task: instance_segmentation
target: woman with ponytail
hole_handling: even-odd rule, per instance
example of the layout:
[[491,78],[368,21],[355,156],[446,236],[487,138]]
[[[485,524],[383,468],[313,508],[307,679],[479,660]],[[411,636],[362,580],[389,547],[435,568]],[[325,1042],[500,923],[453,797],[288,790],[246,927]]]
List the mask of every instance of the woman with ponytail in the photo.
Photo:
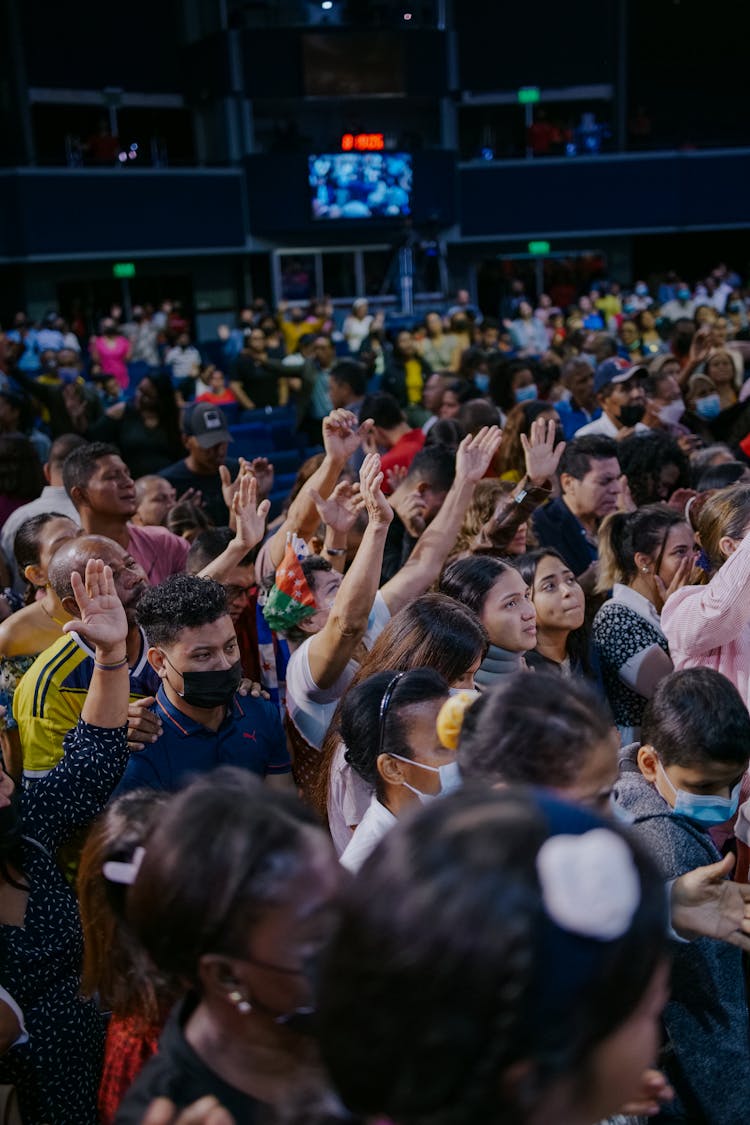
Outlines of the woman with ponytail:
[[599,657],[605,690],[624,745],[639,740],[642,713],[660,681],[674,669],[668,643],[661,625],[661,611],[667,599],[690,579],[695,556],[694,534],[682,517],[667,507],[653,504],[630,513],[613,513],[604,520],[599,535],[599,592],[613,591],[610,598],[600,609],[593,622],[593,639]]

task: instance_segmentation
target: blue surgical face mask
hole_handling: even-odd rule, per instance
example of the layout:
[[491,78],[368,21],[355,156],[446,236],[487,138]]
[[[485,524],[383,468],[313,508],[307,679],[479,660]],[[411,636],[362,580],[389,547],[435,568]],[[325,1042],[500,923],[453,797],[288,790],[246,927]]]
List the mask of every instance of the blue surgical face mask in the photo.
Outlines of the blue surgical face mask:
[[410,785],[404,780],[403,785],[416,795],[421,804],[428,804],[432,801],[449,793],[461,787],[462,782],[457,761],[455,758],[450,762],[438,767],[431,766],[408,759],[394,753],[390,752],[390,756],[407,763],[418,768],[428,770],[439,774],[440,784],[440,790],[437,794],[426,793]]
[[711,795],[698,795],[676,788],[669,778],[660,761],[659,768],[663,777],[675,798],[673,814],[683,816],[706,828],[714,827],[723,824],[734,816],[738,809],[741,785],[741,781],[734,786],[728,798]]
[[538,389],[536,383],[532,383],[532,384],[516,389],[515,394],[515,399],[517,403],[536,400],[538,396]]
[[490,386],[490,376],[486,373],[476,373],[474,376],[474,383],[478,390],[483,394],[488,393]]
[[677,295],[678,299],[682,301],[688,301],[691,296],[690,290],[682,288],[678,290]]
[[713,393],[695,400],[695,411],[698,416],[706,420],[711,420],[717,417],[721,411],[721,405],[718,393]]

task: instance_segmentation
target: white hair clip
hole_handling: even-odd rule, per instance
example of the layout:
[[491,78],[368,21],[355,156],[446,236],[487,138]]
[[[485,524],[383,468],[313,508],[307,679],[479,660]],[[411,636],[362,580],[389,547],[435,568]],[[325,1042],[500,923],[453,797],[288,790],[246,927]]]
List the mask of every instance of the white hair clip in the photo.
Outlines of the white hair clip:
[[628,844],[616,833],[604,828],[597,828],[580,835],[555,834],[546,840],[537,853],[536,865],[545,909],[549,917],[562,929],[590,938],[605,941],[617,940],[626,933],[637,910],[641,897],[640,878]]
[[122,885],[133,885],[145,854],[144,847],[138,847],[134,850],[131,862],[111,861],[105,862],[102,869],[103,876],[110,882]]

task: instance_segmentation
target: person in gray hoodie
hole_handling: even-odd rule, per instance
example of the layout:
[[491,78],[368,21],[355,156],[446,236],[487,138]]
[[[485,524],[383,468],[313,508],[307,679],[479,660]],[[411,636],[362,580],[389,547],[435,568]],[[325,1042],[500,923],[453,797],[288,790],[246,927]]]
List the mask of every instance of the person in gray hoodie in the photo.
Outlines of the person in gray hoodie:
[[[633,744],[621,750],[620,773],[615,790],[617,805],[633,818],[633,829],[651,854],[666,879],[674,879],[696,867],[717,862],[721,857],[710,831],[731,819],[737,810],[741,783],[750,755],[750,716],[735,687],[721,674],[705,667],[675,672],[660,683],[643,716],[641,745]],[[676,1093],[675,1100],[661,1111],[658,1121],[718,1125],[746,1120],[750,1103],[750,1054],[748,1016],[740,949],[706,937],[673,946],[672,996],[662,1015],[666,1041],[661,1062]]]

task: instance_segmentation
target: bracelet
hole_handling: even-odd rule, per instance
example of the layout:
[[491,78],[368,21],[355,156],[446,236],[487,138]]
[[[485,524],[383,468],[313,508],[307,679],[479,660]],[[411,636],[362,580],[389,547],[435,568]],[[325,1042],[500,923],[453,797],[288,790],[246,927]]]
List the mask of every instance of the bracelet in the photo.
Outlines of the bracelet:
[[127,656],[117,662],[111,663],[104,663],[98,662],[95,658],[94,663],[94,668],[105,671],[112,670],[117,670],[129,665],[128,664]]
[[347,554],[347,548],[332,548],[323,546],[324,551],[328,554],[332,556],[341,556]]

